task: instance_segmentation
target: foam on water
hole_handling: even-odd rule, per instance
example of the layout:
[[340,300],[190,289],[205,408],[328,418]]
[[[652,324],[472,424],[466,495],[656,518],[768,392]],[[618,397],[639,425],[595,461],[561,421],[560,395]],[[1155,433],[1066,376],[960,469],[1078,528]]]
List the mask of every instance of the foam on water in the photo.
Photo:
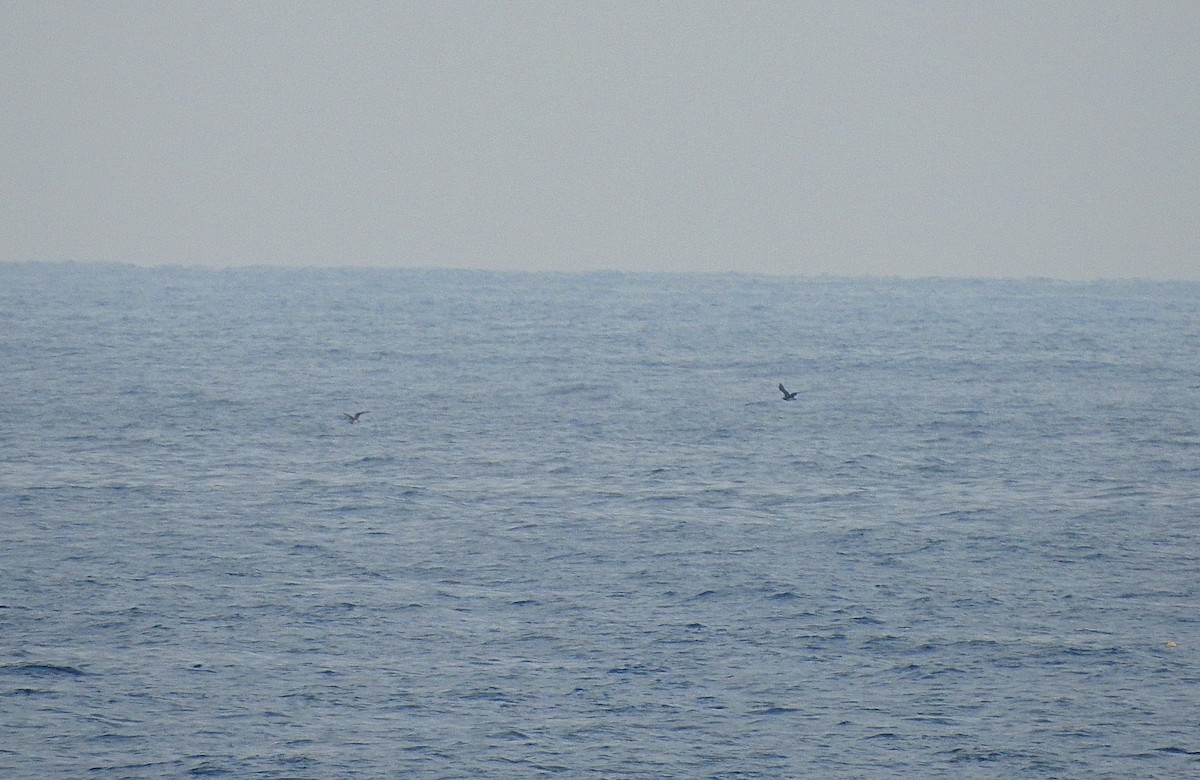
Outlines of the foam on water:
[[[815,280],[717,276],[544,276],[412,271],[215,271],[0,265],[0,466],[0,773],[5,777],[645,777],[1176,777],[1200,771],[1194,703],[1200,691],[1196,506],[1200,506],[1200,287],[1193,284]],[[372,411],[350,426],[342,412]],[[800,394],[782,403],[777,382]]]

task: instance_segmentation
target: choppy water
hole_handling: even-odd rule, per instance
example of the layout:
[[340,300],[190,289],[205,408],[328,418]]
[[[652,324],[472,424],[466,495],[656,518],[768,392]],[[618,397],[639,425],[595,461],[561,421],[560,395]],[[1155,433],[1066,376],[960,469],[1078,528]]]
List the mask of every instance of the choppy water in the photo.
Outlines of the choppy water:
[[[403,271],[143,270],[113,267],[0,265],[0,777],[384,778],[1180,777],[1200,774],[1200,284],[782,279],[731,276],[517,275]],[[369,409],[355,426],[340,415]],[[782,402],[778,381],[800,395]]]

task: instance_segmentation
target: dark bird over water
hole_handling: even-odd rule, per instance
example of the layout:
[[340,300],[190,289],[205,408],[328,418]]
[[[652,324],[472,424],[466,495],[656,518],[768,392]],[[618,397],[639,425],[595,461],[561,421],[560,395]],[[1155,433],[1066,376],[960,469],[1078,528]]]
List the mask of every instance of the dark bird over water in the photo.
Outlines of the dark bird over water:
[[778,386],[778,389],[782,392],[783,396],[783,400],[787,401],[794,400],[798,392],[788,392],[781,382]]
[[344,413],[342,414],[347,418],[348,422],[352,424],[358,422],[359,418],[364,414],[369,413],[366,411],[360,411],[354,414]]

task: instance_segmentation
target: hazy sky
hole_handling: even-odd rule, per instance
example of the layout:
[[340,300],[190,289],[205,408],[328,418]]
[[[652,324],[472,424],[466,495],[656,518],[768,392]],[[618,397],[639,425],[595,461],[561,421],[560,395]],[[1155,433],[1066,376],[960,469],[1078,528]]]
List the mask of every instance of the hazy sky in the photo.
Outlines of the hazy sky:
[[920,2],[422,2],[67,2],[7,0],[0,5],[0,261],[78,259],[148,264],[424,266],[564,270],[726,270],[795,274],[1200,278],[1200,1]]

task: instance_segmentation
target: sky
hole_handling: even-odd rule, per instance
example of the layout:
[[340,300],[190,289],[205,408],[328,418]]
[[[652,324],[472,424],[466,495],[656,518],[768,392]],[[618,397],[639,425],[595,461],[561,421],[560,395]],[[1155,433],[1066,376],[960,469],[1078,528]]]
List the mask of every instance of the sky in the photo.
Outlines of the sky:
[[437,267],[551,271],[695,271],[801,275],[1200,279],[1200,2],[1147,0],[900,2],[837,1],[737,2],[398,2],[4,0],[0,13],[0,261],[59,260],[123,262],[141,265]]

